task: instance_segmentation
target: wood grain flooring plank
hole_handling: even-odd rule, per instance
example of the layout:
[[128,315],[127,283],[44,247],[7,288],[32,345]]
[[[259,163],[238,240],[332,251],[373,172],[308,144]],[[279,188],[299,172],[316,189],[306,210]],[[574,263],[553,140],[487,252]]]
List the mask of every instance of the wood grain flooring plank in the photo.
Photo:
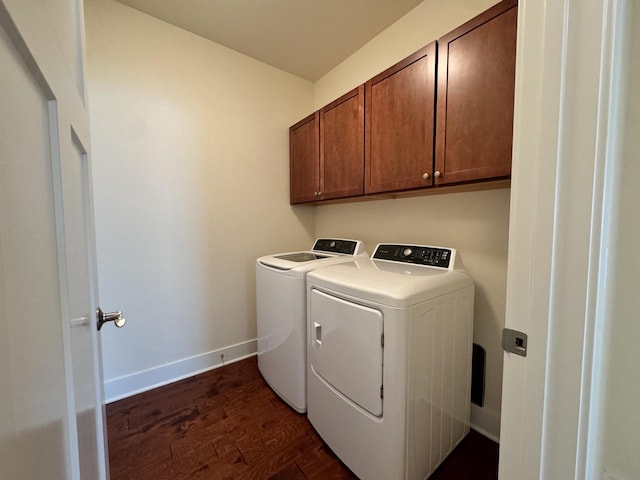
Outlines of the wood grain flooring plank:
[[297,464],[294,463],[289,465],[280,471],[269,477],[268,480],[304,480],[307,478],[299,468]]
[[[256,356],[223,367],[109,404],[107,408],[107,421],[111,480],[349,480],[356,478],[322,441],[304,415],[297,414],[269,388],[258,371]],[[493,480],[497,478],[497,445],[473,431],[433,475],[432,480]]]
[[301,458],[295,461],[307,479],[319,480],[331,478],[332,479],[355,479],[357,478],[347,467],[342,464],[322,441],[318,437],[317,441],[311,444],[306,447]]
[[187,477],[192,476],[197,472],[203,470],[210,470],[210,465],[217,463],[218,457],[211,442],[205,442],[180,455],[172,455],[171,470],[174,478]]

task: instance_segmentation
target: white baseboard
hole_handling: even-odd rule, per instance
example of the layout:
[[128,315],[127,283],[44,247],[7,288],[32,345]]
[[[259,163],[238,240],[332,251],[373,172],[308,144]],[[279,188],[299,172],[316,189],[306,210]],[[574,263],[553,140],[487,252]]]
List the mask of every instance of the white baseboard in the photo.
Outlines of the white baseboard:
[[183,379],[224,365],[220,355],[224,354],[224,364],[233,363],[256,354],[257,348],[257,339],[247,341],[226,347],[142,371],[137,372],[105,381],[104,386],[106,404]]
[[478,406],[472,403],[471,406],[471,428],[499,444],[500,430],[500,413],[484,408]]

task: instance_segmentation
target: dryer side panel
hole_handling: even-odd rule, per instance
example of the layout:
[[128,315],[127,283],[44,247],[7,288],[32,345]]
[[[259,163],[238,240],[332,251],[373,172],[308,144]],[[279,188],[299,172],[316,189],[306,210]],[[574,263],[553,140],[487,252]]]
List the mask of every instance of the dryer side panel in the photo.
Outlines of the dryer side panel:
[[407,464],[408,478],[424,478],[432,473],[466,435],[469,431],[471,354],[472,350],[474,287],[467,287],[412,307],[408,336],[408,371],[409,385],[407,395]]

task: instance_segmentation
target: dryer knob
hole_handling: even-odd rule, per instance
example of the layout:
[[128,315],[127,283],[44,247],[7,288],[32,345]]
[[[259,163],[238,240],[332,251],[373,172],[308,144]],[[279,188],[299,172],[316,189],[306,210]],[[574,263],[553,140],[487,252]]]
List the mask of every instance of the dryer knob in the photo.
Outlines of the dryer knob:
[[413,251],[412,250],[411,248],[405,248],[402,253],[404,257],[407,257],[411,255]]

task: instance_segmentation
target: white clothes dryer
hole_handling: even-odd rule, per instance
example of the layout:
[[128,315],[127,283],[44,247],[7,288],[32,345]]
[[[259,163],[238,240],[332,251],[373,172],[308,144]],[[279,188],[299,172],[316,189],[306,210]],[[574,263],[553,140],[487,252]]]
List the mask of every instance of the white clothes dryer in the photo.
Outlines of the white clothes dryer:
[[371,259],[361,259],[315,270],[307,276],[308,314],[308,418],[319,434],[340,459],[362,480],[426,479],[469,432],[471,363],[473,324],[474,285],[471,277],[464,270],[455,249],[425,246],[380,244]]
[[257,259],[256,268],[257,347],[258,367],[264,379],[277,394],[294,409],[303,414],[306,410],[306,277],[308,272],[320,267],[353,260],[355,256],[368,257],[363,244],[358,240],[321,238],[316,240],[311,250],[284,253],[265,256]]

